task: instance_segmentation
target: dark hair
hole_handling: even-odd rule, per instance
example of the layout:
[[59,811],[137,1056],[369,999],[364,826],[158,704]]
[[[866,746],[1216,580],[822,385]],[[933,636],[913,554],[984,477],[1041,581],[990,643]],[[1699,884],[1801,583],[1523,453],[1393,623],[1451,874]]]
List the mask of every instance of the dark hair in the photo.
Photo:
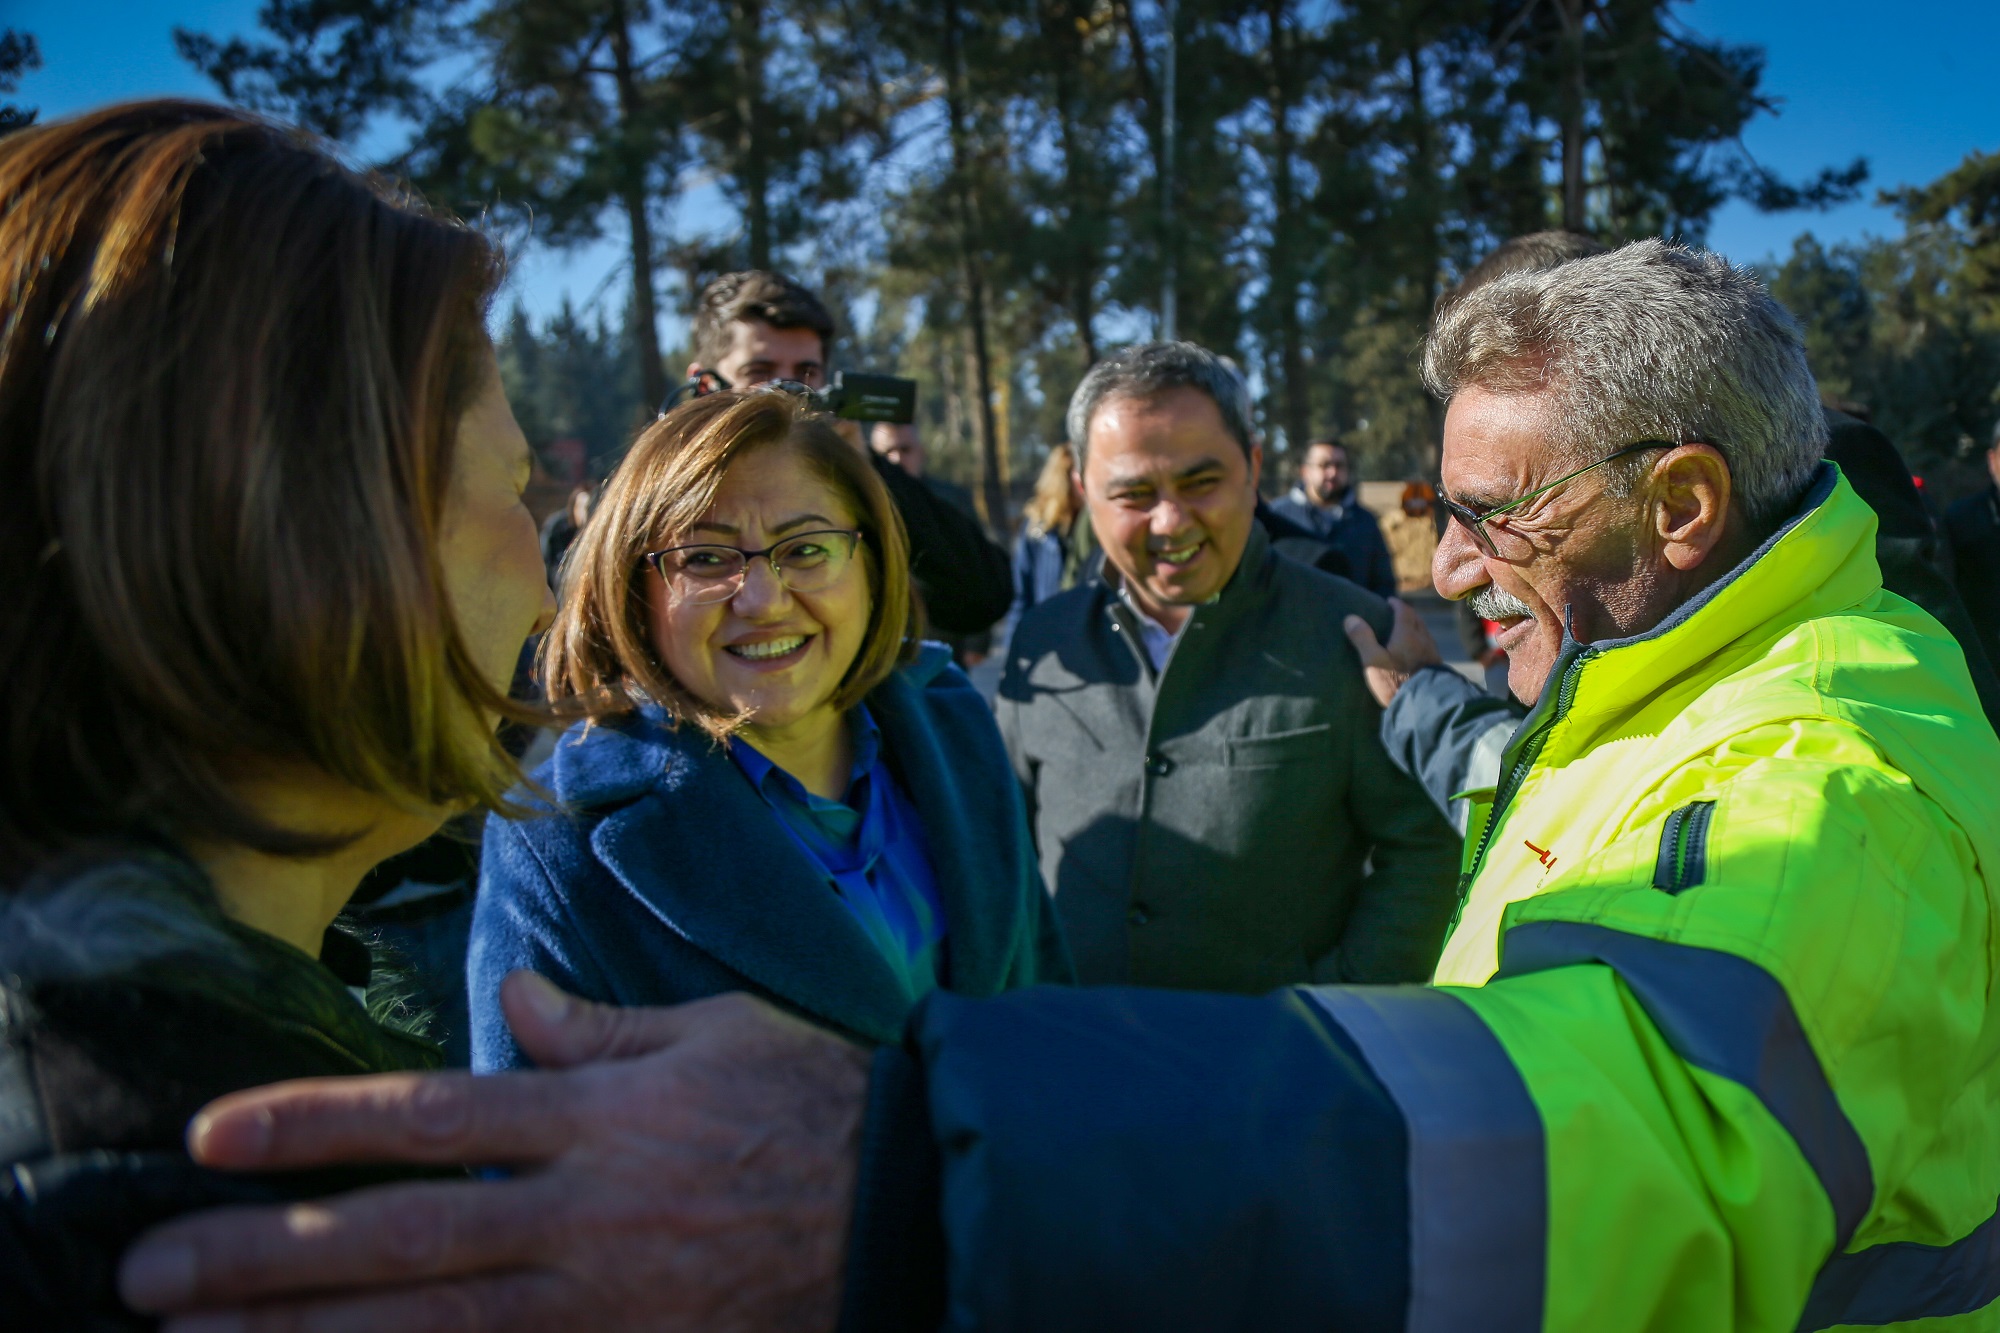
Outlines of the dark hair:
[[1066,428],[1080,474],[1087,458],[1088,430],[1096,410],[1106,400],[1118,397],[1148,398],[1174,388],[1193,388],[1214,400],[1226,429],[1248,458],[1254,445],[1249,391],[1231,361],[1188,341],[1141,343],[1116,352],[1093,365],[1074,391],[1066,415]]
[[451,612],[436,549],[460,416],[478,390],[483,307],[496,279],[495,255],[480,236],[348,169],[303,135],[242,111],[183,100],[116,106],[0,139],[0,637],[0,675],[8,684],[0,737],[0,883],[16,883],[38,861],[87,842],[145,837],[234,843],[288,855],[322,851],[342,841],[279,827],[246,807],[229,781],[247,761],[299,762],[407,806],[498,803],[517,774],[481,714],[507,709],[466,649]]
[[747,719],[722,712],[688,692],[662,665],[652,645],[642,581],[648,576],[644,555],[671,544],[709,510],[729,468],[752,449],[787,448],[850,505],[863,536],[861,560],[870,581],[873,607],[861,648],[831,703],[845,712],[915,653],[919,626],[910,581],[907,541],[898,511],[870,463],[838,434],[833,420],[790,392],[757,388],[709,394],[680,405],[641,434],[605,487],[565,562],[560,610],[542,645],[541,673],[550,697],[565,712],[597,718],[626,714],[648,699],[717,737],[728,735]]
[[729,327],[738,321],[757,320],[779,329],[807,328],[819,336],[823,356],[830,355],[836,324],[816,294],[785,274],[767,270],[746,270],[723,275],[709,283],[699,297],[693,323],[693,338],[697,362],[708,369],[728,354],[733,337]]
[[1504,241],[1464,275],[1458,284],[1440,295],[1435,307],[1433,321],[1454,303],[1475,290],[1501,277],[1516,273],[1543,271],[1573,260],[1608,253],[1609,247],[1589,236],[1574,232],[1557,229],[1524,234]]
[[1307,444],[1304,453],[1309,453],[1313,448],[1322,446],[1340,450],[1343,456],[1351,459],[1351,451],[1347,445],[1338,439],[1323,436],[1310,439]]

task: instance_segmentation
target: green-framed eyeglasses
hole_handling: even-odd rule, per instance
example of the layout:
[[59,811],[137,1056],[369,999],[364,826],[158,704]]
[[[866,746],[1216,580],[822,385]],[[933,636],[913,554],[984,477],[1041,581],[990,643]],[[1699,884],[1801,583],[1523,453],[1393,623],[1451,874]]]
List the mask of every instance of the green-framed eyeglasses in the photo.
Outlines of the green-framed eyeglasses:
[[1615,460],[1646,450],[1677,448],[1676,443],[1660,440],[1644,440],[1621,448],[1590,464],[1511,501],[1480,511],[1475,511],[1440,494],[1439,503],[1446,513],[1464,529],[1479,549],[1488,556],[1499,558],[1500,554],[1485,526],[1488,521],[1518,509],[1551,490]]

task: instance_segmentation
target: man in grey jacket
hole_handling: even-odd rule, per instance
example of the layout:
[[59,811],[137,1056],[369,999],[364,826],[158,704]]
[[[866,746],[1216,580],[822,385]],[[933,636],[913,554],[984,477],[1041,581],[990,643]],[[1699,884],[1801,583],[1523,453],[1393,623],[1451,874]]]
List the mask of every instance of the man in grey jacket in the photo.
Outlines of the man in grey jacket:
[[1395,769],[1378,739],[1379,709],[1364,687],[1342,621],[1353,614],[1387,631],[1388,605],[1355,585],[1277,556],[1254,519],[1261,452],[1251,435],[1246,388],[1227,362],[1189,343],[1132,347],[1094,366],[1071,399],[1069,428],[1094,531],[1105,552],[1102,576],[1031,609],[1016,629],[998,702],[1001,727],[1027,796],[1043,867],[1082,980],[1255,993],[1299,982],[1396,982],[1428,979],[1456,904],[1459,840],[1410,779]]

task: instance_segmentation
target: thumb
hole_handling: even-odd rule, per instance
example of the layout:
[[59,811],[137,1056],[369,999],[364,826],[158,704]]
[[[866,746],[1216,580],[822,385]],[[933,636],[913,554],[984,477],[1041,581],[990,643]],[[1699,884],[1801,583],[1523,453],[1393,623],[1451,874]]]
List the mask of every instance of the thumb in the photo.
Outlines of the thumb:
[[579,1065],[628,1059],[655,1052],[678,1041],[688,1027],[681,1010],[664,1008],[623,1008],[593,1003],[574,997],[534,972],[519,969],[502,980],[500,999],[508,1025],[524,1053],[543,1069],[565,1069]]
[[1373,630],[1361,616],[1350,614],[1343,619],[1344,632],[1355,648],[1364,666],[1390,667],[1394,664]]

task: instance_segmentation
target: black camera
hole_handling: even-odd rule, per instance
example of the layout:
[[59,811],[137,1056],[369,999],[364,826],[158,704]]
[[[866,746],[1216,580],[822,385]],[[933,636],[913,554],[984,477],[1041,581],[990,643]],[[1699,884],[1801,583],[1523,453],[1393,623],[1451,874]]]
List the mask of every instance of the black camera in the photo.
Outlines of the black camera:
[[[818,407],[836,417],[859,422],[902,424],[914,422],[917,386],[914,380],[880,374],[836,372],[831,383],[818,391],[792,380],[769,381],[755,387],[793,392],[813,400]],[[670,393],[660,409],[662,416],[685,400],[734,387],[722,376],[713,370],[701,370]]]

